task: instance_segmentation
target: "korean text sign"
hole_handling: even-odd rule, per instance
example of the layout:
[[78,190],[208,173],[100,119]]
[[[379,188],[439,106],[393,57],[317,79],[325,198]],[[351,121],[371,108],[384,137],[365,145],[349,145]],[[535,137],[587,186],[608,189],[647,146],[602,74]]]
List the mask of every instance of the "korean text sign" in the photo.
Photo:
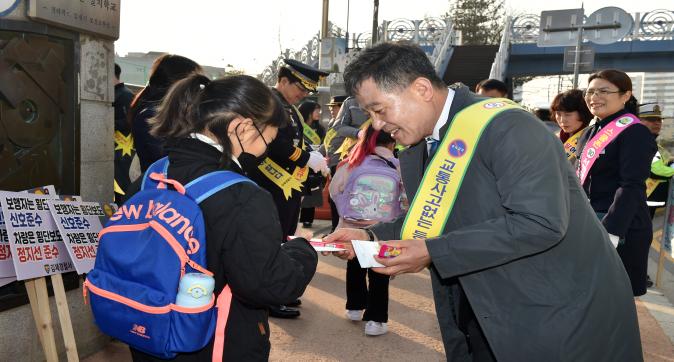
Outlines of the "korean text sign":
[[66,246],[71,259],[76,269],[78,274],[88,273],[93,268],[98,247],[98,234],[102,228],[100,218],[105,216],[103,208],[99,203],[91,202],[78,202],[54,200],[49,200],[49,205],[51,213]]
[[68,272],[74,270],[74,266],[69,257],[64,243],[51,215],[48,202],[53,196],[37,195],[0,191],[0,204],[5,222],[17,280],[21,280]]

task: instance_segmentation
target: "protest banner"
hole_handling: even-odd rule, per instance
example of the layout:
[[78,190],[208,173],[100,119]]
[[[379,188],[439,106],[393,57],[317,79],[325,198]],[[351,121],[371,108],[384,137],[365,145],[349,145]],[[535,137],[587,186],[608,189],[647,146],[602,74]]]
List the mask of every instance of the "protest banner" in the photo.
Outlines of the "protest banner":
[[50,211],[48,200],[58,198],[53,186],[49,186],[28,190],[37,194],[0,191],[0,208],[4,219],[17,280],[25,280],[25,285],[40,339],[47,361],[58,361],[45,277],[51,275],[52,285],[65,344],[68,361],[78,361],[78,356],[61,273],[72,271],[74,267]]
[[67,251],[52,217],[47,202],[50,198],[46,196],[12,192],[0,191],[0,204],[5,222],[17,280],[21,280],[62,273],[74,270],[74,266],[69,257]]
[[76,269],[78,274],[88,273],[93,268],[98,247],[98,234],[101,229],[101,218],[106,217],[103,208],[99,203],[91,202],[64,201],[56,200],[48,200],[50,210],[66,246],[71,259]]
[[4,217],[0,211],[0,286],[5,285],[15,280],[15,274],[11,251],[7,231],[5,226]]

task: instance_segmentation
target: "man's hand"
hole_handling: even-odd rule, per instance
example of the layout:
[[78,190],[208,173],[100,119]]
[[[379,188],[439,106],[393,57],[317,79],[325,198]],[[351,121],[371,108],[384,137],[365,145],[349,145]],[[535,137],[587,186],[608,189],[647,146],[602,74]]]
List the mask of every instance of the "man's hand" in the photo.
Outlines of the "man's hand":
[[[369,240],[369,236],[367,232],[361,229],[345,228],[340,228],[323,238],[324,242],[344,244],[345,251],[332,252],[330,253],[344,260],[350,260],[354,258],[355,254],[351,242],[353,240]],[[324,252],[323,255],[327,255],[331,252]]]
[[375,260],[386,266],[383,268],[372,268],[373,271],[383,274],[392,276],[405,273],[415,273],[420,271],[429,266],[431,262],[431,258],[427,249],[425,240],[412,239],[412,240],[391,241],[381,242],[380,243],[395,247],[402,249],[399,256],[391,258],[380,258],[375,255]]

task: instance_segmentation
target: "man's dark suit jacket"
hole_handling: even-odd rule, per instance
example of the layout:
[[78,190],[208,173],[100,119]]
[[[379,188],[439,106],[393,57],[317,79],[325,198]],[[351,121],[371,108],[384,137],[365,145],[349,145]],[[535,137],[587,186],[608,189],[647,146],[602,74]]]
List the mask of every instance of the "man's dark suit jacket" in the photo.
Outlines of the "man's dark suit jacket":
[[[635,307],[628,278],[620,260],[605,231],[594,214],[558,140],[539,120],[523,110],[507,110],[499,115],[486,127],[464,179],[452,212],[442,235],[425,240],[432,260],[430,267],[436,309],[448,361],[470,361],[465,338],[456,325],[456,279],[460,283],[495,356],[498,361],[641,361],[642,353]],[[425,141],[400,153],[402,178],[410,201],[417,192],[424,169]],[[465,87],[457,87],[450,110],[449,121],[459,111],[480,100]],[[400,239],[403,217],[393,222],[375,225],[371,228],[380,240]]]

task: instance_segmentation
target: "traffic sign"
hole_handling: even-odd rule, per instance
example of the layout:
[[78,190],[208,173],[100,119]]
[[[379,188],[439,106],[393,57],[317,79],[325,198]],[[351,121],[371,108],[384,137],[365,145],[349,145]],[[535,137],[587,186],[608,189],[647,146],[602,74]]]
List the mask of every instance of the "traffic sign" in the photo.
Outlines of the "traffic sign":
[[590,28],[584,31],[584,39],[597,44],[609,44],[618,41],[630,33],[634,24],[632,16],[623,9],[616,7],[605,7],[596,11],[589,16],[585,24],[585,28]]
[[542,12],[540,18],[538,45],[540,47],[567,46],[572,46],[576,45],[578,37],[578,28],[583,25],[583,8],[573,9],[546,11]]
[[[588,73],[592,71],[594,67],[594,61],[595,53],[593,49],[589,46],[584,45],[580,49],[579,72]],[[572,47],[568,47],[564,49],[563,72],[574,72],[575,56],[576,50],[576,46]]]

